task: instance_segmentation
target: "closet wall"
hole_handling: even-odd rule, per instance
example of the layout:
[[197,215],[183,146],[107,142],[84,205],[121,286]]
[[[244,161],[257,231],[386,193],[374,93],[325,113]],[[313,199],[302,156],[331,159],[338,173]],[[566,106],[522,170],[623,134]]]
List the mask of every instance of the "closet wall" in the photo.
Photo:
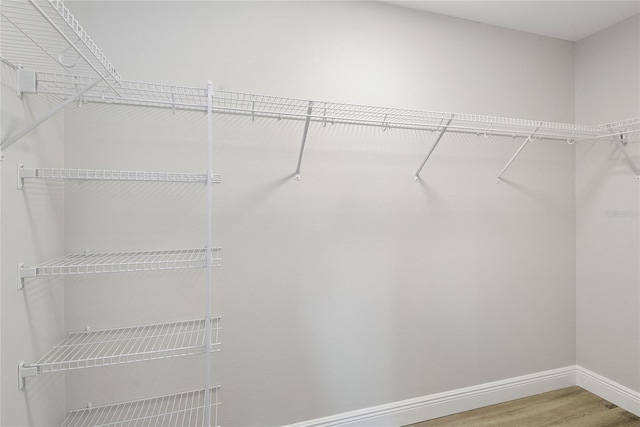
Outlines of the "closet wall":
[[[78,253],[88,249],[92,252],[114,252],[201,248],[206,246],[206,184],[153,182],[78,182],[66,182],[65,201],[65,252]],[[82,168],[206,173],[207,133],[205,113],[178,112],[174,115],[170,109],[146,109],[138,107],[112,106],[108,105],[87,105],[65,112],[65,167]],[[204,318],[206,307],[206,278],[204,269],[195,269],[119,274],[74,276],[65,279],[65,326],[69,331],[125,327],[135,325],[148,325]],[[94,406],[204,388],[205,356],[189,356],[70,372],[66,374],[67,394],[67,410],[85,407],[90,401]]]
[[[28,265],[64,255],[64,186],[59,182],[31,182],[22,190],[17,190],[16,166],[19,162],[29,167],[41,166],[62,167],[64,148],[64,116],[57,116],[26,136],[21,141],[5,151],[1,166],[1,197],[2,213],[0,226],[2,230],[1,265],[1,329],[2,345],[0,357],[2,365],[0,426],[61,425],[64,416],[65,384],[63,376],[43,376],[23,392],[18,391],[17,367],[20,361],[34,362],[64,336],[64,288],[62,278],[35,278],[21,291],[17,290],[17,263]],[[50,110],[56,103],[41,97],[25,96],[23,100],[16,96],[15,70],[1,63],[1,95],[2,129],[1,136],[3,140]]]
[[[640,200],[639,185],[623,155],[611,141],[591,144],[578,144],[576,151],[577,246],[577,364],[635,390],[640,390],[640,317]],[[603,123],[640,116],[640,18],[636,16],[576,43],[576,121],[589,123]],[[627,147],[635,162],[640,165],[640,148],[636,136]]]
[[[525,150],[498,186],[494,178],[520,144],[520,139],[446,135],[423,173],[424,181],[416,184],[412,177],[435,137],[433,133],[314,125],[310,127],[300,183],[293,179],[303,124],[218,116],[215,120],[216,171],[223,173],[225,183],[216,188],[215,239],[224,248],[222,269],[216,271],[218,304],[224,319],[223,349],[216,369],[223,385],[221,425],[280,425],[575,364],[575,212],[573,147],[561,142],[537,141]],[[90,2],[70,3],[70,8],[127,78],[201,85],[213,78],[214,88],[378,105],[499,115],[573,122],[573,52],[571,43],[379,4],[358,2]],[[68,407],[84,406],[85,384],[68,383]],[[67,143],[79,147],[80,133],[67,129]],[[106,125],[98,124],[84,136],[99,135]],[[91,163],[100,154],[89,151],[81,154]],[[67,303],[72,302],[78,289],[68,289]]]

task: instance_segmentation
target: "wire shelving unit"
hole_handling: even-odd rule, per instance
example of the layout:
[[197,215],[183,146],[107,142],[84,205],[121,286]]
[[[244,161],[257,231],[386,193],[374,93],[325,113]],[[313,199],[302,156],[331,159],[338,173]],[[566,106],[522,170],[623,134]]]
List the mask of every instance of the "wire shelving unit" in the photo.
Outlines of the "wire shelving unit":
[[95,407],[71,411],[64,420],[63,427],[83,427],[87,426],[102,427],[149,427],[160,426],[193,427],[206,425],[205,421],[207,405],[211,413],[211,426],[217,426],[217,410],[220,404],[219,397],[219,386],[209,388],[210,404],[206,404],[205,389],[191,391],[170,395],[161,396],[142,400],[127,402],[106,406]]
[[[70,334],[37,362],[32,366],[37,366],[39,372],[43,373],[127,363],[181,356],[200,354],[204,352],[205,344],[205,319],[199,319],[160,324],[122,328],[75,332]],[[211,328],[214,332],[212,345],[219,346],[220,317],[210,318]]]
[[214,110],[219,113],[278,119],[307,120],[325,125],[346,124],[377,127],[383,130],[394,129],[435,130],[441,129],[447,120],[453,120],[448,126],[449,132],[480,133],[487,135],[506,135],[511,136],[528,135],[535,128],[539,126],[538,137],[565,140],[569,138],[592,138],[598,134],[598,129],[594,126],[589,126],[489,116],[420,110],[403,109],[300,99],[224,91],[217,91],[214,95]]
[[[191,110],[206,113],[209,125],[207,142],[208,158],[206,173],[161,172],[151,171],[55,168],[27,168],[19,164],[17,170],[18,189],[24,189],[26,179],[113,181],[130,181],[207,184],[207,240],[204,248],[133,252],[72,254],[30,267],[18,266],[18,289],[22,288],[26,278],[49,276],[154,271],[199,268],[206,268],[206,311],[204,319],[182,321],[144,326],[71,333],[33,365],[19,364],[19,388],[24,388],[26,378],[46,372],[54,372],[200,354],[210,355],[219,349],[220,318],[211,315],[211,268],[219,266],[221,248],[212,247],[211,225],[212,185],[222,181],[221,176],[212,172],[212,139],[211,135],[212,99],[212,85],[200,88],[123,80],[116,69],[60,0],[4,0],[0,6],[0,21],[1,61],[16,70],[16,91],[18,96],[41,94],[60,101],[58,105],[0,143],[0,149],[5,150],[53,116],[74,103],[79,106],[90,102],[94,103],[169,108],[173,110]],[[70,412],[64,426],[89,425],[202,426],[217,425],[217,415],[219,386],[211,387],[211,358],[207,357],[203,389],[137,401]]]
[[[227,91],[214,91],[212,106],[214,113],[219,114],[244,116],[252,119],[263,118],[282,120],[311,121],[325,126],[338,124],[377,127],[382,130],[395,129],[424,130],[432,131],[439,130],[448,119],[452,120],[448,127],[448,132],[470,133],[488,136],[496,135],[515,136],[529,135],[534,128],[539,128],[536,134],[539,138],[559,140],[583,140],[596,138],[602,134],[602,130],[594,126],[479,115],[419,110],[402,109],[291,98]],[[120,96],[115,95],[109,87],[100,83],[82,96],[82,101],[89,103],[106,103],[126,105],[138,105],[163,108],[207,111],[206,90],[201,88],[159,84],[145,82],[121,80]],[[37,72],[38,93],[64,97],[72,96],[79,88],[90,83],[91,77],[45,72]]]
[[[150,251],[98,253],[80,253],[72,254],[30,267],[20,266],[20,279],[35,277],[66,275],[115,273],[200,268],[207,268],[207,248],[196,248],[194,249],[185,249]],[[221,248],[211,248],[211,261],[217,263],[212,266],[219,266]]]
[[[79,180],[96,181],[124,181],[157,182],[194,183],[207,184],[207,175],[198,173],[159,172],[147,171],[115,170],[91,169],[44,168],[26,168],[22,165],[18,163],[18,189],[23,189],[25,179]],[[213,174],[211,178],[214,183],[222,183],[222,176],[219,174]]]
[[[508,136],[514,138],[524,138],[521,147],[498,175],[498,183],[506,170],[529,142],[542,139],[570,143],[589,141],[609,140],[622,134],[640,132],[640,118],[598,126],[470,114],[393,108],[301,99],[227,91],[214,91],[211,101],[211,111],[216,114],[242,116],[254,121],[258,119],[289,120],[304,123],[300,152],[295,172],[298,180],[310,124],[363,126],[377,128],[383,131],[396,129],[437,132],[434,144],[414,177],[418,181],[420,172],[445,133],[473,134],[487,138],[494,136]],[[177,110],[208,111],[206,91],[200,88],[158,84],[136,81],[120,80],[120,94],[115,94],[108,85],[101,82],[85,92],[78,102],[86,103],[105,103],[163,108]],[[40,93],[67,98],[90,83],[91,77],[44,72],[39,72],[36,77]],[[639,170],[627,156],[634,171]]]
[[[205,353],[206,319],[199,319],[167,323],[113,329],[89,330],[71,333],[33,365],[20,364],[20,375],[21,379],[43,373],[47,373],[97,367],[200,354]],[[219,335],[221,328],[221,317],[211,317],[210,323],[212,349],[218,349],[220,344]]]

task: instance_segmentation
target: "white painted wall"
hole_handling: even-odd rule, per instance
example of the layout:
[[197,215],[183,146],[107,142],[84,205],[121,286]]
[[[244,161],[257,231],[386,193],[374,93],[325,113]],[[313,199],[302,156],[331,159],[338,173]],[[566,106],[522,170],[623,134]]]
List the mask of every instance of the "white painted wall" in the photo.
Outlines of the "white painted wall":
[[[216,118],[216,167],[226,181],[216,192],[215,237],[224,248],[224,267],[218,272],[217,305],[225,319],[223,347],[216,370],[223,385],[221,425],[280,425],[574,364],[575,360],[575,243],[574,150],[568,144],[544,141],[529,145],[505,177],[509,181],[496,186],[495,176],[517,148],[519,141],[447,135],[426,168],[422,184],[411,179],[434,137],[430,133],[311,125],[301,183],[292,179],[302,129],[300,124],[221,117]],[[571,122],[573,118],[573,51],[570,43],[368,2],[77,2],[69,6],[125,77],[135,79],[203,85],[212,78],[215,88],[389,106],[469,112]],[[80,248],[94,235],[107,245],[149,246],[165,242],[192,241],[196,231],[183,222],[192,198],[148,219],[133,213],[131,224],[101,215],[99,231],[83,216],[114,196],[117,217],[128,200],[133,212],[141,212],[156,194],[165,202],[163,189],[150,191],[139,201],[108,188],[97,194],[67,194],[67,249]],[[67,114],[67,161],[70,165],[147,164],[149,140],[136,152],[121,146],[138,144],[139,133],[120,141],[114,135],[131,130],[134,116],[119,125],[122,113],[108,111],[88,122],[78,112]],[[68,408],[121,395],[149,394],[192,379],[176,379],[164,363],[137,369],[94,371],[68,377]],[[74,285],[67,289],[68,322],[81,326],[87,317],[98,323],[159,316],[155,306],[136,305],[120,296],[130,283],[101,281],[86,288]],[[151,276],[139,282],[149,302],[163,300],[173,284],[164,282],[154,289]],[[90,313],[82,305],[98,300],[121,304],[134,310]],[[171,165],[164,137],[155,160]],[[88,136],[115,147],[95,150]],[[144,126],[155,137],[171,127]],[[164,227],[173,218],[181,225],[174,231]],[[131,298],[137,302],[145,297],[136,289]]]
[[[635,390],[640,390],[640,220],[639,216],[640,200],[637,182],[632,171],[619,150],[608,142],[577,145],[576,162],[577,236],[577,361],[579,365]],[[603,123],[640,116],[640,19],[637,15],[577,43],[575,48],[576,92],[576,120],[580,122]],[[640,164],[640,149],[637,134],[633,134],[628,149],[635,162]]]
[[[2,342],[1,367],[3,374],[0,382],[2,405],[0,424],[4,426],[38,426],[61,425],[64,416],[65,390],[64,375],[44,375],[30,379],[26,391],[18,391],[18,362],[34,363],[62,338],[64,322],[64,292],[63,281],[59,279],[29,279],[21,292],[17,290],[17,264],[21,262],[28,266],[63,255],[64,221],[64,187],[61,183],[36,181],[27,182],[23,191],[17,190],[17,162],[29,167],[61,167],[63,160],[63,116],[57,116],[44,124],[4,151],[4,158],[1,164],[1,197],[2,213],[0,226],[2,230],[1,253],[1,332]],[[36,96],[25,95],[22,100],[16,96],[15,70],[1,63],[2,140],[25,127],[27,123],[47,112],[55,105],[55,101]]]

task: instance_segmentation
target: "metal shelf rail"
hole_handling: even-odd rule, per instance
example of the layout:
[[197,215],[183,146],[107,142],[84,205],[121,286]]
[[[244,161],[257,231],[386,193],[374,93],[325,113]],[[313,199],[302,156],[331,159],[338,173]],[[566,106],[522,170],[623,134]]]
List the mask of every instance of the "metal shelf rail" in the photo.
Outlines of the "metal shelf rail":
[[[45,276],[112,273],[150,271],[201,268],[207,267],[206,248],[190,249],[131,252],[99,253],[87,253],[71,254],[35,266],[27,267],[20,263],[18,267],[18,289],[23,289],[24,279]],[[219,267],[221,259],[219,255],[221,248],[211,248],[211,262],[213,267]]]
[[[178,427],[217,426],[217,410],[220,404],[219,395],[219,386],[208,388],[211,397],[209,406],[206,404],[205,389],[191,391],[141,400],[121,403],[107,406],[101,406],[71,411],[65,419],[62,427],[76,427],[93,426],[97,427],[152,426],[173,426]],[[207,406],[211,412],[211,424],[205,421],[206,417],[205,410]]]
[[[197,319],[170,323],[149,325],[114,329],[92,330],[71,333],[34,364],[28,365],[21,363],[20,368],[20,390],[24,387],[25,378],[45,373],[129,363],[174,357],[200,354],[205,352],[206,319]],[[211,325],[211,346],[217,351],[219,347],[219,334],[221,327],[221,317],[212,317],[210,321]]]

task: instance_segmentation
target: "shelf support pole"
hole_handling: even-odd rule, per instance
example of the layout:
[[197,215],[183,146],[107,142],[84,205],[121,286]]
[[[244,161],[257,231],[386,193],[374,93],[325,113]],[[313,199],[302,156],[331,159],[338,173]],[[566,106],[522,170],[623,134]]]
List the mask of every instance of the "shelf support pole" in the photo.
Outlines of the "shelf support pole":
[[420,174],[432,154],[442,138],[446,132],[453,119],[453,115],[441,129],[435,141],[425,158],[416,172],[414,178],[416,182],[420,180]]
[[211,323],[211,319],[212,263],[212,182],[213,130],[213,88],[212,81],[208,81],[207,90],[207,145],[208,149],[207,162],[207,238],[206,261],[206,304],[205,327],[205,354],[206,358],[205,367],[205,393],[204,398],[205,410],[204,427],[211,427],[211,347],[211,336],[212,332]]
[[640,169],[635,163],[626,149],[626,145],[624,142],[624,137],[621,133],[618,138],[614,138],[620,150],[623,154],[636,176],[636,179],[640,181]]
[[300,180],[300,172],[307,136],[310,123],[313,105],[313,101],[309,101],[305,122],[301,146],[299,154],[298,159],[295,175],[296,180]]
[[500,172],[497,177],[496,182],[501,184],[501,177],[510,166],[514,160],[518,157],[521,152],[529,142],[533,141],[536,133],[539,130],[540,126],[537,126],[534,130],[526,139],[516,152]]
[[75,101],[102,81],[101,79],[97,79],[84,87],[78,92],[65,100],[52,110],[31,123],[24,129],[13,136],[7,139],[0,144],[0,148],[4,150],[49,119],[70,104]]

